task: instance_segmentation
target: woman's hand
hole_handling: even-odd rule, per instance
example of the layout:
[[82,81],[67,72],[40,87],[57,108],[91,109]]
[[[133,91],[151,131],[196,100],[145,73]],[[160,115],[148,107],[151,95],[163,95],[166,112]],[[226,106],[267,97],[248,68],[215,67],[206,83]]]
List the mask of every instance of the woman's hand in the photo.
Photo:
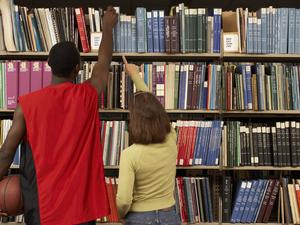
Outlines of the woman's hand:
[[134,76],[139,74],[139,67],[137,65],[133,64],[129,64],[126,59],[124,55],[122,56],[123,60],[123,63],[124,61],[126,73],[130,76]]

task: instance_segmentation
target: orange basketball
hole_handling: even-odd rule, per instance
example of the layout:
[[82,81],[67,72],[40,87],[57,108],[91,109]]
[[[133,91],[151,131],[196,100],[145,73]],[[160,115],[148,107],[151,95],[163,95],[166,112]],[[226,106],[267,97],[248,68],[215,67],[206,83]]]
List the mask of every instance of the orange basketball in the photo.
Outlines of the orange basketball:
[[23,213],[23,204],[21,191],[20,182],[20,177],[17,175],[12,175],[14,176],[9,176],[0,181],[0,209],[5,213],[11,216],[19,215]]

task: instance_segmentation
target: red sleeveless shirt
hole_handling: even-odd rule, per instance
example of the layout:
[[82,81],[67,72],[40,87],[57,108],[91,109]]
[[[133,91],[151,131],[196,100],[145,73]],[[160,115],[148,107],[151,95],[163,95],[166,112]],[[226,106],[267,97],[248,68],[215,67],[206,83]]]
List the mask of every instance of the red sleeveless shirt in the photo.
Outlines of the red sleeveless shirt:
[[102,155],[102,147],[100,143],[100,128],[98,106],[98,98],[96,90],[88,83],[76,85],[69,82],[56,85],[52,85],[48,87],[19,98],[19,103],[23,111],[25,119],[27,134],[26,132],[27,140],[31,148],[36,172],[39,208],[41,225],[72,225],[94,220],[109,214],[109,208],[104,177]]

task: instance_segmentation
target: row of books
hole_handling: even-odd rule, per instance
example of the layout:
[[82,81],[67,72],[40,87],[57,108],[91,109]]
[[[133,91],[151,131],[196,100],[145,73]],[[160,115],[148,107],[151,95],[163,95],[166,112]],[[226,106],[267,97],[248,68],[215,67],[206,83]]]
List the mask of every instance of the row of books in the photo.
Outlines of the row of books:
[[224,127],[222,135],[222,148],[224,156],[224,161],[223,165],[228,167],[241,166],[299,166],[300,146],[300,123],[295,121],[276,122],[268,123],[242,123],[239,121],[228,121]]
[[221,143],[222,130],[223,122],[218,120],[212,121],[178,121],[172,125],[176,127],[178,137],[177,142],[178,150],[177,165],[181,166],[186,165],[205,165],[212,166],[219,165],[219,159],[220,155]]
[[204,8],[189,8],[184,5],[184,2],[173,8],[170,16],[166,16],[164,10],[153,10],[148,12],[146,8],[140,7],[136,8],[136,12],[135,16],[130,16],[121,14],[119,17],[119,22],[115,28],[114,37],[114,50],[117,52],[137,52],[141,53],[146,52],[156,52],[179,53],[177,52],[187,53],[191,52],[198,53],[208,52],[219,53],[221,48],[220,44],[221,36],[221,19],[222,9],[213,9],[212,16],[208,15],[208,10]]
[[[275,63],[265,64],[233,63],[221,65],[216,64],[196,63],[177,63],[155,62],[150,64],[146,63],[141,65],[141,76],[153,94],[157,96],[162,105],[167,109],[201,109],[214,110],[218,109],[231,110],[300,110],[300,92],[299,65]],[[37,90],[50,84],[51,82],[51,69],[46,62],[38,61],[4,61],[0,63],[0,83],[2,88],[0,92],[0,107],[11,109],[16,108],[18,96]],[[125,75],[123,63],[112,62],[111,66],[111,70],[108,81],[107,88],[103,93],[99,103],[100,108],[121,108],[126,109],[136,89],[130,78]],[[84,62],[75,83],[81,83],[90,78],[95,62]]]
[[1,87],[0,96],[0,108],[5,108],[12,109],[16,108],[18,101],[18,97],[37,90],[50,85],[52,77],[51,73],[51,69],[46,62],[38,61],[8,61],[4,62],[0,62],[0,83]]
[[230,221],[232,223],[268,223],[271,213],[279,192],[280,185],[280,181],[272,179],[268,180],[258,179],[260,180],[255,180],[241,181],[237,191],[234,203]]
[[236,10],[237,18],[237,27],[240,28],[238,32],[244,32],[244,35],[241,35],[247,40],[244,40],[245,46],[244,46],[247,53],[264,53],[287,54],[285,53],[294,54],[300,54],[300,49],[299,45],[300,41],[300,10],[293,8],[277,8],[269,7],[267,8],[262,8],[255,12],[248,12],[248,9],[243,9],[239,8]]
[[[9,1],[10,3],[11,13],[10,11],[12,26],[13,40],[9,40],[10,44],[5,43],[8,51],[49,51],[54,44],[63,41],[70,41],[78,43],[78,29],[75,25],[76,16],[75,13],[74,8],[38,8],[28,9],[27,7],[14,5],[13,1]],[[8,23],[9,21],[3,18],[1,19],[3,23]],[[0,32],[3,33],[2,39],[5,34],[6,33]]]
[[283,218],[284,218],[283,223],[288,223],[299,224],[300,222],[300,180],[298,179],[282,178],[282,188],[281,186],[283,198],[282,205],[281,207],[284,209],[282,214],[284,215]]
[[176,180],[175,196],[176,202],[176,209],[180,218],[183,223],[190,223],[211,222],[215,221],[214,213],[218,213],[214,209],[219,206],[213,200],[213,196],[215,193],[212,189],[209,178],[207,177],[177,177]]
[[230,110],[295,110],[300,109],[299,74],[299,66],[297,65],[276,63],[266,64],[234,64],[230,63],[224,65],[222,88],[223,92],[223,109]]
[[[5,140],[12,125],[12,120],[6,119],[4,120],[0,120],[0,147],[2,146]],[[11,167],[19,167],[20,163],[20,157],[21,149],[21,145],[19,145],[16,151],[14,159],[11,165]]]
[[114,166],[119,165],[121,151],[127,147],[128,147],[129,143],[129,137],[128,133],[127,122],[125,121],[101,121],[101,142],[103,146],[103,161],[105,166]]

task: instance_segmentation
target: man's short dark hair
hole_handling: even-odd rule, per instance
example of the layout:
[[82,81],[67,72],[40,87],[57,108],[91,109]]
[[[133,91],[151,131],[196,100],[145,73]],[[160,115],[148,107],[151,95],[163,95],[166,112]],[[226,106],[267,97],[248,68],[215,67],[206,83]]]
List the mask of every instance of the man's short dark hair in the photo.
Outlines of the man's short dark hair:
[[54,45],[51,49],[49,53],[48,63],[52,70],[53,75],[63,77],[68,77],[76,66],[80,64],[80,54],[76,46],[73,42],[65,41],[66,42],[61,42]]

